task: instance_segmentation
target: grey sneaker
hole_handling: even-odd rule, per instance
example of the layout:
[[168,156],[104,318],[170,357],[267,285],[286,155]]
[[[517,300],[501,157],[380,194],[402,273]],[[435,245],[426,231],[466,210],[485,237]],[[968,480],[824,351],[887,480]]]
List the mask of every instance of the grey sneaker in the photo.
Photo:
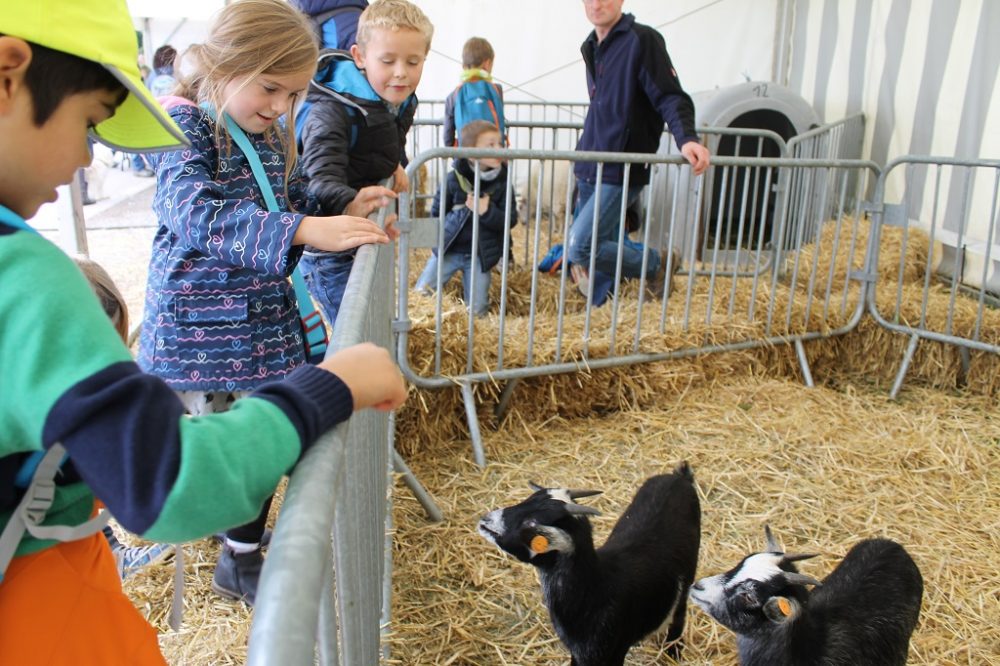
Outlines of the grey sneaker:
[[213,591],[224,597],[236,600],[242,600],[250,606],[254,606],[256,593],[260,575],[264,560],[260,548],[246,553],[235,553],[229,546],[223,546],[222,552],[216,565],[213,577],[212,586]]
[[175,548],[174,544],[156,543],[148,545],[132,547],[121,545],[113,549],[113,553],[119,575],[122,580],[145,567],[161,563],[174,554]]

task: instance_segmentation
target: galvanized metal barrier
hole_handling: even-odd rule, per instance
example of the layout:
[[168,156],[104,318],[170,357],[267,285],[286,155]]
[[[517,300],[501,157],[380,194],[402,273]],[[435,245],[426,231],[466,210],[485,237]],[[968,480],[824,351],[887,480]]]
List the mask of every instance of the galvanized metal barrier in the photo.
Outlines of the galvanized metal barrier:
[[[402,203],[397,321],[399,362],[408,380],[423,388],[461,387],[475,459],[482,466],[485,462],[472,388],[475,383],[507,382],[498,408],[502,412],[518,379],[622,366],[715,352],[784,344],[795,345],[805,383],[813,385],[802,342],[846,333],[858,323],[864,307],[863,288],[853,275],[864,268],[866,247],[859,224],[862,200],[847,193],[848,174],[863,184],[872,184],[880,169],[872,162],[853,160],[814,160],[715,157],[710,175],[721,184],[713,195],[704,185],[705,177],[690,178],[690,169],[680,156],[554,151],[449,149],[440,147],[417,156],[408,167],[410,173],[435,160],[441,173],[455,157],[504,157],[514,166],[526,160],[598,162],[598,180],[606,163],[654,164],[687,173],[694,189],[674,188],[666,225],[652,234],[652,187],[641,198],[646,212],[641,232],[633,238],[648,247],[678,247],[678,258],[665,254],[668,270],[686,278],[683,290],[653,298],[646,295],[644,276],[635,281],[639,289],[622,286],[600,308],[592,305],[594,280],[589,280],[587,296],[577,294],[564,262],[556,278],[543,275],[536,269],[548,248],[542,244],[543,219],[539,213],[529,222],[527,259],[518,270],[527,273],[528,294],[518,294],[515,312],[510,284],[518,271],[501,261],[499,298],[488,318],[469,317],[464,309],[457,314],[466,318],[464,348],[445,348],[445,326],[457,315],[452,307],[446,314],[441,288],[436,289],[434,323],[423,328],[422,335],[433,335],[433,359],[413,359],[410,342],[414,327],[410,308],[411,266],[416,249],[442,246],[445,205],[439,218],[412,218],[405,194]],[[766,224],[749,225],[751,188],[745,187],[731,207],[734,168],[764,174],[758,193],[766,209],[770,197],[777,198],[777,215]],[[546,316],[555,318],[556,334],[543,336],[538,332],[541,280],[558,280],[557,307]],[[794,196],[816,202],[815,206],[800,206],[791,218],[790,193],[773,186],[789,171],[812,175]],[[623,201],[619,211],[617,262],[612,284],[621,284],[627,208]],[[496,349],[484,350],[478,331],[487,328],[497,331]],[[558,237],[566,238],[572,221],[569,194]],[[512,192],[509,182],[504,204],[507,228],[511,225]],[[674,347],[666,343],[665,336],[677,334],[683,340]],[[526,345],[524,356],[512,360],[513,347]],[[658,321],[653,336],[642,322],[651,318]],[[685,215],[676,215],[681,200],[690,196]],[[649,254],[643,253],[641,276],[648,275]],[[478,222],[474,223],[473,246],[478,242]],[[713,218],[704,218],[703,210],[717,210]],[[587,275],[594,275],[593,250]]]
[[[906,156],[891,161],[878,180],[872,212],[874,242],[868,273],[870,281],[868,303],[870,313],[880,325],[909,337],[909,344],[904,354],[891,391],[892,398],[897,397],[921,339],[956,345],[962,350],[963,370],[968,373],[971,350],[1000,354],[1000,345],[984,338],[984,314],[1000,305],[995,294],[1000,293],[1000,160],[975,160],[922,156]],[[882,257],[880,240],[886,226],[902,229],[902,245],[898,266],[888,266]],[[905,273],[914,263],[919,266],[922,283],[921,290],[907,289]],[[939,294],[944,289],[948,304],[944,317],[928,309],[932,294]],[[879,282],[891,278],[895,294],[892,299],[878,298]],[[915,228],[927,233],[929,248],[914,232]]]
[[[250,637],[248,663],[252,665],[378,664],[382,648],[380,628],[388,623],[390,603],[391,551],[391,472],[394,465],[421,501],[432,520],[441,520],[441,514],[395,451],[389,414],[364,409],[323,437],[309,449],[290,477],[258,590]],[[391,323],[393,304],[394,246],[365,245],[358,250],[328,354],[365,340],[392,349]],[[384,211],[379,220],[384,225]]]

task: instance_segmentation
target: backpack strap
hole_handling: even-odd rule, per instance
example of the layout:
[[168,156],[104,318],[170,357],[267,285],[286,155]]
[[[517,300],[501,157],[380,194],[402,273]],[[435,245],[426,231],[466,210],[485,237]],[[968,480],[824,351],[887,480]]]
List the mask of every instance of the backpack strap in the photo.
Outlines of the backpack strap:
[[55,478],[66,457],[66,452],[62,444],[56,443],[42,456],[34,470],[32,479],[19,503],[12,513],[0,537],[0,582],[26,531],[37,539],[49,539],[64,542],[82,539],[99,531],[108,523],[110,512],[102,511],[84,523],[76,525],[42,525],[55,498],[56,490]]
[[317,38],[319,39],[321,45],[326,45],[330,43],[330,37],[333,36],[333,45],[327,48],[334,48],[339,44],[340,36],[335,22],[334,21],[332,33],[326,27],[329,21],[339,15],[351,12],[356,12],[360,14],[361,10],[355,6],[342,6],[326,11],[310,17],[310,21],[313,23]]
[[[308,288],[298,266],[292,271],[292,282],[298,303],[298,307],[310,360],[323,357],[327,349],[328,339],[322,317],[313,304]],[[248,160],[268,209],[272,212],[281,212],[277,201],[258,154],[247,136],[229,115],[223,114],[227,129]]]
[[[56,486],[54,480],[67,456],[63,446],[57,442],[46,452],[33,452],[22,465],[15,480],[15,486],[26,488],[25,493],[12,513],[0,536],[0,582],[26,531],[39,539],[51,539],[61,541],[71,541],[83,538],[101,530],[111,517],[106,511],[79,525],[59,525],[43,526],[44,519],[55,498]],[[0,204],[0,221],[20,229],[37,233],[23,218]]]

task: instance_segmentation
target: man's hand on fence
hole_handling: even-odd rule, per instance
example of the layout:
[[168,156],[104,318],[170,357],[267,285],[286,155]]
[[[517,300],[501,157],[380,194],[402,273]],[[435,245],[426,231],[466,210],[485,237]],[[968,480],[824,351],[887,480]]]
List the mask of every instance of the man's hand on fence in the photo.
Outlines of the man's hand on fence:
[[697,141],[690,141],[681,146],[681,153],[688,161],[692,166],[694,174],[699,175],[703,173],[708,167],[710,163],[710,153],[708,149]]

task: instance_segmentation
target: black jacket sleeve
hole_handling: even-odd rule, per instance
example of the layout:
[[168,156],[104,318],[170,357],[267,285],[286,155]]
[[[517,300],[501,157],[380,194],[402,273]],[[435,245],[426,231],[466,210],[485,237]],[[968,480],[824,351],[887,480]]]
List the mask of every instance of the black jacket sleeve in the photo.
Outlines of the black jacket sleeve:
[[305,122],[302,133],[302,169],[308,182],[308,189],[314,214],[326,216],[343,214],[344,209],[357,196],[357,191],[348,185],[348,167],[352,119],[343,105],[331,100],[322,100],[314,103]]
[[693,102],[681,85],[666,49],[664,38],[659,32],[648,28],[640,31],[637,25],[637,32],[642,43],[640,51],[642,55],[639,71],[639,82],[646,95],[668,126],[679,147],[690,141],[697,141],[698,137],[695,126],[695,111]]

